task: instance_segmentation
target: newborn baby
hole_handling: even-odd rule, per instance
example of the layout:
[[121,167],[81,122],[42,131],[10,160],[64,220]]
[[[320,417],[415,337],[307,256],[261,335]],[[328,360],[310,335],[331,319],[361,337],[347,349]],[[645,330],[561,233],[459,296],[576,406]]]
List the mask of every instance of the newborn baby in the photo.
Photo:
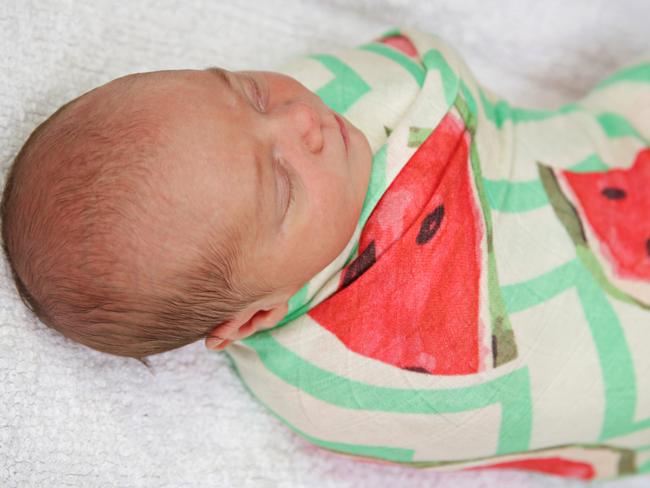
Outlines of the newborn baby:
[[307,441],[338,454],[422,468],[449,469],[484,467],[515,468],[586,479],[650,472],[650,353],[650,64],[645,60],[617,71],[579,100],[550,111],[514,107],[479,84],[458,53],[435,36],[413,29],[395,29],[362,46],[303,57],[286,64],[279,73],[208,70],[137,74],[115,80],[66,105],[30,137],[11,170],[2,206],[4,244],[21,296],[44,322],[75,340],[101,351],[140,358],[205,338],[207,347],[222,348],[248,390],[267,408]]
[[213,68],[132,74],[103,85],[64,105],[32,133],[11,168],[2,204],[4,246],[22,297],[43,322],[78,342],[107,353],[137,357],[163,352],[208,337],[207,347],[222,348],[231,342],[275,325],[287,314],[287,300],[344,248],[356,226],[369,179],[371,152],[363,134],[298,81],[280,73]]

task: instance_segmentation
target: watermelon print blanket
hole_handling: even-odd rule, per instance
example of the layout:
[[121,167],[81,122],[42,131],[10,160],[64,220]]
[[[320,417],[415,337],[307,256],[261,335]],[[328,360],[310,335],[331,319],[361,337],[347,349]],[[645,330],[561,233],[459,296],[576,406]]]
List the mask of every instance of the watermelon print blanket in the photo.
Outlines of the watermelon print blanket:
[[479,84],[458,53],[436,36],[405,27],[387,32],[365,45],[294,59],[279,71],[295,77],[364,132],[374,153],[369,187],[356,231],[342,253],[292,297],[288,315],[275,327],[233,344],[225,351],[238,375],[256,399],[302,438],[332,452],[368,460],[441,470],[491,468],[522,469],[582,479],[603,479],[650,471],[650,90],[650,60],[637,62],[614,73],[577,101],[549,111],[517,108]]

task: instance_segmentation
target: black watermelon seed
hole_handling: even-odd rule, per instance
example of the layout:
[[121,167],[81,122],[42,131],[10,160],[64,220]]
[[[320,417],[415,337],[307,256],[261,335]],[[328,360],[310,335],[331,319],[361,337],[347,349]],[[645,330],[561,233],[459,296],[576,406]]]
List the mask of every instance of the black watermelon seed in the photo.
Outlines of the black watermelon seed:
[[429,371],[421,367],[405,367],[402,369],[405,369],[411,371],[420,373],[431,374]]
[[649,257],[650,257],[650,238],[648,238],[648,240],[646,242],[646,252]]
[[375,250],[375,241],[373,240],[366,248],[348,267],[345,273],[343,282],[341,289],[345,288],[353,282],[375,263],[376,259]]
[[601,192],[602,195],[611,200],[618,200],[622,199],[626,197],[626,192],[622,189],[614,187],[606,187]]
[[419,232],[416,238],[416,244],[423,245],[432,239],[439,229],[444,216],[444,205],[439,205],[423,219]]

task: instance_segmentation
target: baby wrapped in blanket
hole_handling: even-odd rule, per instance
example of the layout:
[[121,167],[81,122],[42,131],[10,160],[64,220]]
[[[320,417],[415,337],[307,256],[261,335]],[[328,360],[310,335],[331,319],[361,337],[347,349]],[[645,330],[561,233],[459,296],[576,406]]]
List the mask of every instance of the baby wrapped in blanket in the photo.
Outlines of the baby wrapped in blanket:
[[[553,111],[517,109],[479,85],[458,54],[437,37],[412,29],[396,29],[361,47],[295,59],[277,73],[227,72],[216,67],[202,72],[162,72],[118,79],[76,100],[32,136],[17,158],[3,200],[3,239],[21,295],[44,322],[83,344],[109,353],[140,357],[206,338],[207,347],[223,349],[253,395],[300,436],[330,451],[366,459],[440,469],[483,467],[515,468],[588,479],[650,471],[650,383],[642,374],[650,369],[650,147],[650,62],[637,63],[607,78],[580,100]],[[38,197],[66,195],[45,185],[66,167],[49,161],[63,151],[79,173],[95,159],[128,160],[130,166],[90,173],[82,194],[57,203],[95,202],[93,218],[107,227],[72,240],[75,211],[62,212],[38,225],[20,226],[21,212],[38,207]],[[134,175],[110,194],[134,203],[114,221],[105,184],[128,170]],[[144,235],[133,225],[144,207],[137,195],[160,199]],[[33,243],[68,243],[37,261]],[[67,309],[72,282],[80,307]],[[124,226],[108,240],[108,224]],[[220,316],[214,302],[225,304]]]
[[226,352],[253,394],[292,429],[315,445],[340,453],[420,467],[454,468],[484,466],[525,469],[587,479],[650,471],[650,353],[650,62],[635,64],[604,80],[582,99],[553,111],[514,108],[479,85],[456,51],[436,37],[411,29],[398,29],[356,49],[312,56],[288,65],[283,72],[299,79],[368,136],[374,156],[368,191],[355,233],[341,254],[291,298],[288,316],[276,327],[233,344]]

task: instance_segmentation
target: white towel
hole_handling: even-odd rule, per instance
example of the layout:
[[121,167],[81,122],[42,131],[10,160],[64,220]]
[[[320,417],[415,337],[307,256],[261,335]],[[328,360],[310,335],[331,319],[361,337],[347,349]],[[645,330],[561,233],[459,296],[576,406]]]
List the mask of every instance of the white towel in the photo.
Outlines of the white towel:
[[[113,78],[130,72],[220,65],[230,69],[272,69],[294,54],[361,43],[395,25],[412,25],[439,35],[456,47],[485,86],[516,104],[549,108],[577,97],[604,76],[648,50],[650,43],[650,3],[644,0],[614,2],[603,0],[489,2],[476,1],[330,0],[200,1],[49,1],[3,0],[0,4],[0,157],[5,171],[31,130],[64,102]],[[0,330],[0,486],[13,487],[356,487],[374,486],[445,487],[578,487],[583,483],[512,471],[494,472],[434,473],[358,462],[336,456],[306,443],[258,405],[231,371],[223,354],[206,351],[200,343],[151,358],[153,374],[136,361],[104,355],[68,341],[36,320],[19,299],[3,261]],[[600,484],[609,487],[649,487],[650,476]]]

